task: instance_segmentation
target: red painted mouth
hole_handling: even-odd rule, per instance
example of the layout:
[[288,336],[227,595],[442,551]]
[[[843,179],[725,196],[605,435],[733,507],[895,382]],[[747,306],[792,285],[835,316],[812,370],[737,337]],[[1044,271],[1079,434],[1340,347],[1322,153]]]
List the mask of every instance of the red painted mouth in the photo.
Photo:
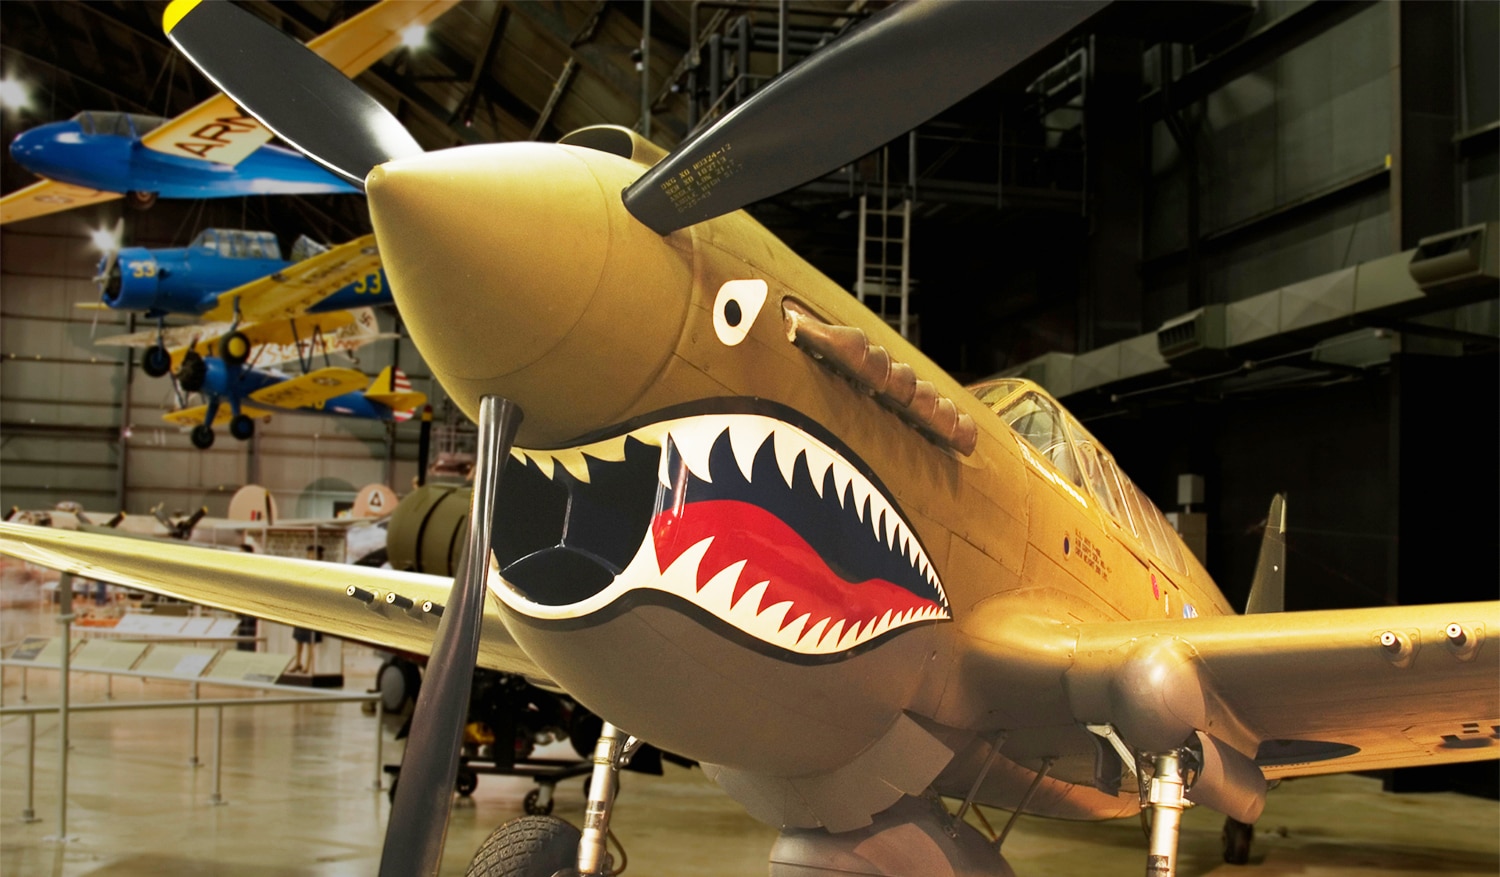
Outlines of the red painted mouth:
[[699,591],[717,574],[734,564],[745,562],[734,583],[731,605],[737,609],[742,597],[757,584],[768,583],[754,612],[790,601],[782,629],[806,616],[805,632],[819,631],[816,646],[843,622],[838,636],[858,638],[858,631],[872,627],[884,618],[946,612],[940,605],[882,578],[853,582],[838,575],[809,543],[776,516],[752,503],[732,500],[706,500],[665,509],[652,521],[652,532],[660,571],[665,572],[687,549],[707,539],[712,540],[696,571]]

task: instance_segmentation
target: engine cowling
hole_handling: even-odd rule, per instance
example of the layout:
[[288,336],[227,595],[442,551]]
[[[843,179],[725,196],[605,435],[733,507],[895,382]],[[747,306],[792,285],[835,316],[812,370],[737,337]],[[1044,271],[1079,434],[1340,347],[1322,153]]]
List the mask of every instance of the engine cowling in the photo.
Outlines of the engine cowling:
[[200,313],[216,299],[188,285],[175,266],[162,262],[150,251],[144,248],[123,248],[100,280],[102,300],[109,308],[144,312],[153,316],[169,313]]
[[387,552],[389,561],[394,569],[440,575],[454,575],[467,533],[472,491],[471,486],[460,484],[427,484],[402,499],[393,513],[388,526]]

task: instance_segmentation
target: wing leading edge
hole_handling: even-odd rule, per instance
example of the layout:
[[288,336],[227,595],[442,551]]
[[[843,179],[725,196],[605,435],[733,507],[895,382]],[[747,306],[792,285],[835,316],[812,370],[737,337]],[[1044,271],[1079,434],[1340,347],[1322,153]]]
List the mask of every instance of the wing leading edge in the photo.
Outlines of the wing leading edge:
[[[446,601],[452,579],[422,574],[236,552],[32,526],[0,523],[0,554],[81,576],[286,624],[314,628],[336,636],[407,652],[428,655],[437,627],[437,617],[419,610],[424,601]],[[547,677],[512,640],[492,602],[487,602],[478,659],[481,666],[545,681]],[[384,600],[392,592],[410,601],[413,608],[405,610]],[[351,585],[373,597],[369,602],[347,594]]]

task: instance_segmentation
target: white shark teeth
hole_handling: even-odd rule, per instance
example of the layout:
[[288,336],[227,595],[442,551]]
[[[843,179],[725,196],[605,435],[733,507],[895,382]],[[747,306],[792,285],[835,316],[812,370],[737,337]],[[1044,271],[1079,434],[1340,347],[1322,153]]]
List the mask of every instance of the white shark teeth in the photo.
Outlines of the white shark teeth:
[[774,429],[774,422],[764,418],[740,418],[730,423],[730,440],[736,462],[746,482],[753,481],[752,472],[755,458],[758,452]]
[[608,462],[619,462],[625,459],[626,436],[622,435],[583,447],[557,450],[537,450],[513,448],[511,454],[519,461],[531,460],[536,463],[543,475],[550,479],[555,478],[558,466],[581,482],[588,483],[590,478],[586,458],[593,458]]

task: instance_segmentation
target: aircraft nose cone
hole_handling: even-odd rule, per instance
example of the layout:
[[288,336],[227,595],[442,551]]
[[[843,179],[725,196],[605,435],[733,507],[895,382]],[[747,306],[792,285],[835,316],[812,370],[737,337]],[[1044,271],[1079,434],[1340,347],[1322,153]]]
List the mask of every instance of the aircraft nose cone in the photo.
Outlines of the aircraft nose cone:
[[402,319],[438,381],[467,414],[476,416],[481,396],[492,393],[514,400],[527,414],[519,439],[545,448],[614,423],[654,385],[681,335],[692,286],[692,251],[680,238],[664,239],[629,217],[619,192],[640,173],[640,166],[612,154],[556,144],[507,143],[451,149],[386,163],[372,171],[365,185],[381,255]]
[[375,169],[367,181],[367,194],[382,256],[400,312],[428,363],[443,377],[488,381],[516,372],[544,356],[569,332],[595,294],[608,252],[609,222],[603,192],[586,166],[571,154],[547,144],[519,143],[453,149],[388,163]]

